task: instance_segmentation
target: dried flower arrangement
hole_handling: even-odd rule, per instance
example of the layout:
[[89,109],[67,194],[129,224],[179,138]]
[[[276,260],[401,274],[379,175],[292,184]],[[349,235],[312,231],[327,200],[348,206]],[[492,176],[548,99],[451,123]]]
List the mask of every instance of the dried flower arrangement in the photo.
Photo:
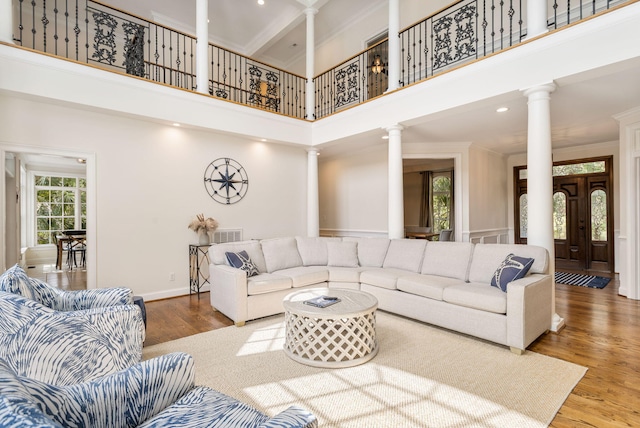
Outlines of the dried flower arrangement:
[[219,224],[215,219],[210,217],[205,219],[204,214],[198,214],[194,220],[189,223],[188,228],[194,231],[198,234],[209,234],[214,232],[218,228]]

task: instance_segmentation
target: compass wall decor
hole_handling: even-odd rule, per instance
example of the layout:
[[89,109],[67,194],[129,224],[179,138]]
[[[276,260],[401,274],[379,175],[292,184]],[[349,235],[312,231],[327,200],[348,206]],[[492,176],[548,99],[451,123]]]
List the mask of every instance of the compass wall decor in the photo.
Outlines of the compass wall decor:
[[209,164],[206,169],[204,175],[204,185],[209,195],[217,202],[224,204],[232,204],[241,200],[246,194],[249,182],[246,171],[242,165],[233,159],[227,158],[218,158]]

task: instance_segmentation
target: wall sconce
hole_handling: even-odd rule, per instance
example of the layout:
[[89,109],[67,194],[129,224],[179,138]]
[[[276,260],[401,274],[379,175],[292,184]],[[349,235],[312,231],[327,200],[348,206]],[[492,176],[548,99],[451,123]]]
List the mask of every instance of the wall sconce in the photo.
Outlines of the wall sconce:
[[374,59],[371,65],[371,72],[375,74],[380,74],[385,72],[384,64],[381,59],[380,55],[375,55]]

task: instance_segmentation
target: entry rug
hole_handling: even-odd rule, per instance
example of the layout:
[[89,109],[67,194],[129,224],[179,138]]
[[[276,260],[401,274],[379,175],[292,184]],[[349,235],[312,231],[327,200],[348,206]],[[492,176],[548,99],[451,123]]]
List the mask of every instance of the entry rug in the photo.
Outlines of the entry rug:
[[280,315],[250,322],[242,328],[232,326],[144,348],[143,354],[145,359],[170,352],[181,351],[190,353],[194,358],[196,370],[196,384],[206,385],[239,399],[273,416],[291,405],[301,406],[316,414],[321,428],[512,428],[543,428],[548,426],[564,402],[586,371],[585,367],[529,351],[517,356],[505,347],[451,332],[384,312],[377,311],[377,337],[380,351],[371,361],[358,366],[340,369],[324,369],[300,364],[287,357],[282,349],[285,339],[284,317]]
[[585,275],[568,273],[560,272],[555,272],[555,282],[563,284],[581,286],[592,288],[602,289],[610,282],[610,278],[608,278],[597,276]]

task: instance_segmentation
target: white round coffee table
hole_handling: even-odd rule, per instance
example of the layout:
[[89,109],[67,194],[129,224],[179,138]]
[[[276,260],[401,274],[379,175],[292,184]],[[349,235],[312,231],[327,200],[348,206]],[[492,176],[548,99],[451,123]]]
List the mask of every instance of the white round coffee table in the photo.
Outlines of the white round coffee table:
[[[355,366],[371,360],[378,353],[378,345],[376,335],[376,310],[379,302],[373,295],[356,290],[329,288],[318,288],[290,293],[283,301],[285,312],[286,338],[284,348],[285,353],[295,361],[312,366],[327,368],[339,368]],[[324,308],[319,308],[305,304],[304,301],[322,295],[340,298],[340,302]]]

